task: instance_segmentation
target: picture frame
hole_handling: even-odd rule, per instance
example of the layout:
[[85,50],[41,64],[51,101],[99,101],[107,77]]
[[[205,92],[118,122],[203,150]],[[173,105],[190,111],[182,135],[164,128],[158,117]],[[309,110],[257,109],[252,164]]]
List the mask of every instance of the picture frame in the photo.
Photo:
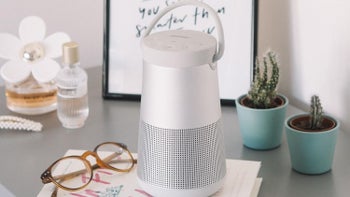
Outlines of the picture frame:
[[[176,2],[176,0],[139,0],[128,2],[120,1],[104,0],[104,22],[103,67],[103,99],[135,100],[139,101],[141,97],[142,85],[142,54],[140,44],[142,36],[148,25],[158,12],[170,4]],[[258,0],[204,0],[203,2],[207,3],[217,10],[219,16],[223,26],[225,38],[225,51],[222,59],[218,61],[218,70],[220,97],[222,105],[234,105],[234,100],[240,95],[247,91],[253,78],[253,69],[256,55],[257,45],[257,22]],[[165,31],[171,29],[192,29],[209,33],[215,37],[215,26],[208,13],[205,9],[196,7],[184,6],[185,7],[173,11],[164,16],[155,29],[150,32]]]

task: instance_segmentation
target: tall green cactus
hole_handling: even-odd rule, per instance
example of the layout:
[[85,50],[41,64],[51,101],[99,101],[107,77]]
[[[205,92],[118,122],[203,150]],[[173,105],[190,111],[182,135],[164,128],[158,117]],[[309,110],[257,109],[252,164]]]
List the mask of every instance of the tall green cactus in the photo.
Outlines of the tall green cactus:
[[310,113],[311,118],[310,119],[310,125],[311,129],[321,129],[322,127],[323,113],[323,109],[319,98],[317,95],[313,95],[311,98]]
[[263,72],[261,73],[260,69],[261,69],[259,60],[257,57],[254,72],[254,80],[247,95],[249,100],[251,101],[254,108],[271,108],[275,106],[274,102],[277,94],[276,92],[277,86],[279,79],[279,64],[277,60],[277,56],[273,51],[268,51],[263,58]]

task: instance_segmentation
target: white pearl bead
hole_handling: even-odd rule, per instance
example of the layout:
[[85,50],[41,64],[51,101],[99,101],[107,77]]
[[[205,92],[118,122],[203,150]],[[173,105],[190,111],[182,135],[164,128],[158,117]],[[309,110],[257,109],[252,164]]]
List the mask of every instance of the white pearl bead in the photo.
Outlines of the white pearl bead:
[[14,116],[0,116],[0,129],[4,129],[23,130],[39,132],[42,130],[43,125],[39,122],[37,122],[22,118]]

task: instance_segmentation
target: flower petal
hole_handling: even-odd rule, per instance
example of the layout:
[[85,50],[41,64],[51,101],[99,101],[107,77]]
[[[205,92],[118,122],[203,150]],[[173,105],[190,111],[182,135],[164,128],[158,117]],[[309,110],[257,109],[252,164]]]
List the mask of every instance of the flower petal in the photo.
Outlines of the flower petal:
[[48,82],[54,79],[61,68],[59,64],[55,61],[51,59],[47,58],[46,58],[42,60],[34,64],[33,63],[32,72],[33,76],[38,82],[42,82],[43,83]]
[[19,28],[19,35],[20,39],[24,42],[22,43],[25,44],[32,42],[36,42],[41,41],[44,39],[46,31],[46,26],[44,20],[36,16],[31,16],[24,18],[21,22]]
[[7,62],[1,67],[0,73],[4,80],[9,83],[17,83],[23,81],[29,77],[31,73],[31,66],[22,61],[18,60],[11,60]]
[[0,58],[9,59],[18,59],[20,50],[22,46],[22,44],[20,40],[16,37],[10,34],[6,33],[1,33],[0,36]]
[[70,41],[70,37],[65,33],[61,32],[59,32],[51,35],[44,40],[45,50],[46,56],[52,58],[56,58],[61,56],[62,54],[62,45],[65,43]]

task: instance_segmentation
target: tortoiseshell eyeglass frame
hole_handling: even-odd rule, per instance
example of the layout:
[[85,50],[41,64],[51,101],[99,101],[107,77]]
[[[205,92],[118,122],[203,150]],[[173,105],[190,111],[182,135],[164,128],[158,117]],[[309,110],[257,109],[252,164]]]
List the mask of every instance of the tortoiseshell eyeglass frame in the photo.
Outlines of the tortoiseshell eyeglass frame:
[[[44,184],[50,183],[54,183],[57,187],[52,196],[56,196],[57,188],[60,188],[69,191],[74,191],[79,190],[87,186],[91,181],[93,177],[93,170],[100,168],[98,167],[113,170],[119,172],[127,172],[131,171],[134,166],[138,161],[134,158],[131,153],[127,148],[127,146],[121,143],[113,142],[105,142],[96,146],[93,151],[88,151],[84,152],[81,156],[69,156],[63,157],[57,160],[48,167],[41,175],[41,179]],[[110,161],[117,156],[115,155],[111,155],[103,159],[98,156],[97,151],[100,147],[106,145],[113,145],[117,147],[122,148],[129,157],[128,162],[130,159],[130,165],[127,169],[122,169],[116,168],[108,164],[109,160]],[[78,171],[63,175],[59,177],[52,177],[52,168],[59,162],[66,159],[77,159],[82,161],[85,165],[86,169]],[[89,179],[86,183],[79,187],[73,188],[66,187],[60,184],[57,180],[67,180],[76,177],[76,176],[87,172],[90,174]],[[93,156],[96,160],[96,165],[91,165],[89,161],[86,159],[89,156]]]

